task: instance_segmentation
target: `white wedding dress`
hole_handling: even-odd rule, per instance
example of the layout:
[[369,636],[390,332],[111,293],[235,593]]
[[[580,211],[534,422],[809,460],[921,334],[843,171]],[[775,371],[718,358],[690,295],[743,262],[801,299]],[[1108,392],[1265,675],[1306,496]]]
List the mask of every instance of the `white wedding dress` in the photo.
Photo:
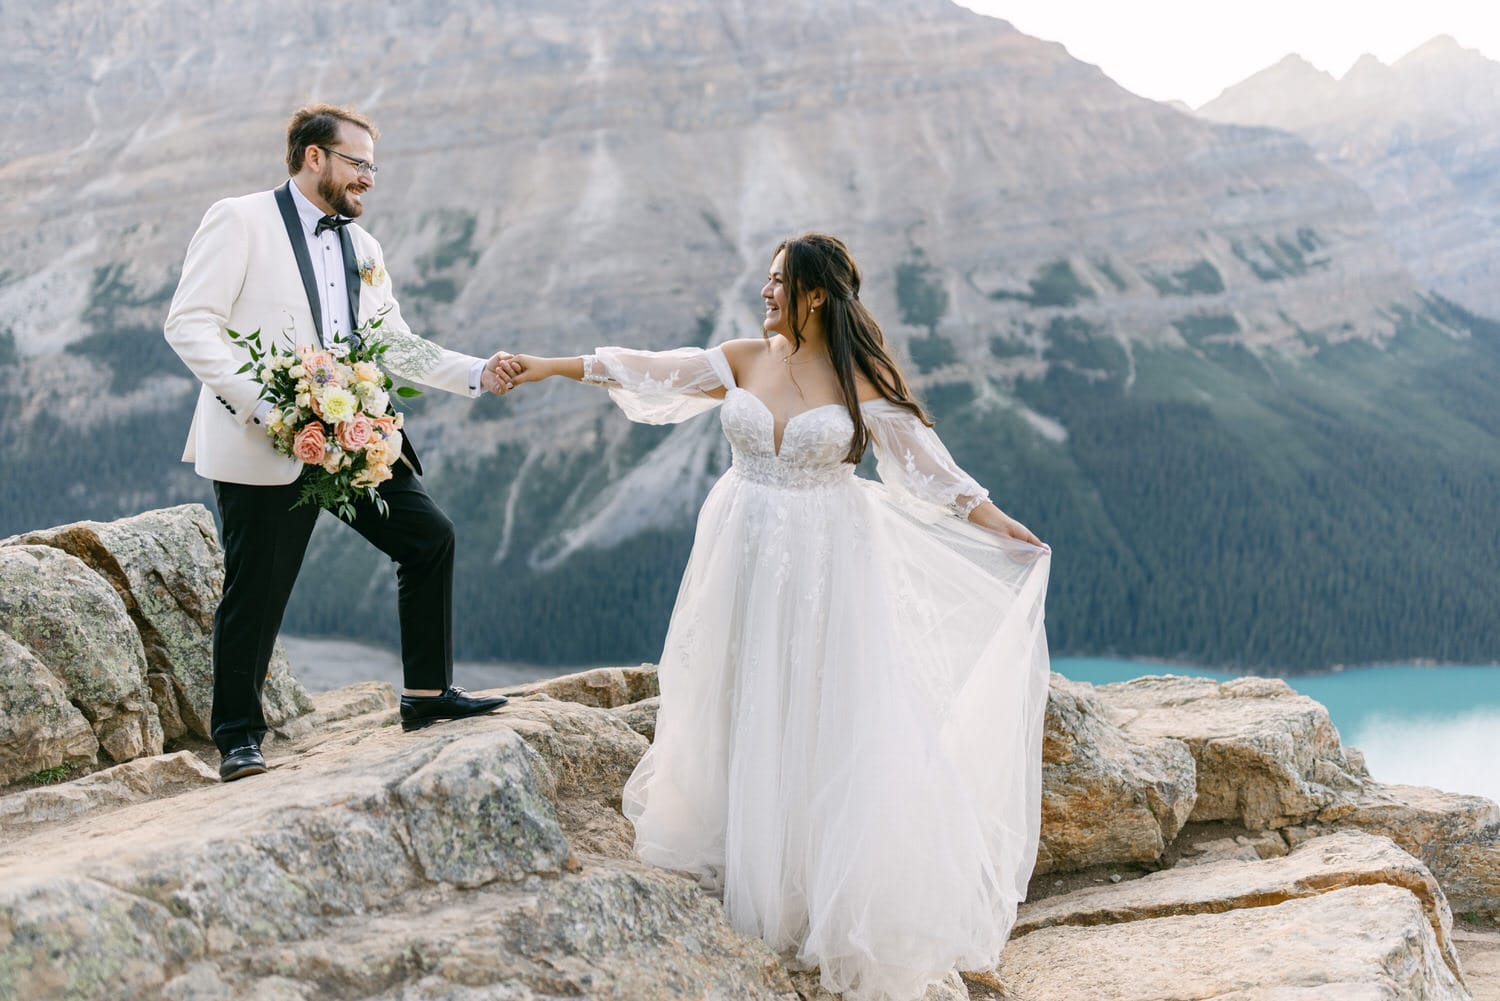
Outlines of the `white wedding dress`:
[[734,461],[704,502],[660,662],[661,701],[653,744],[626,785],[622,808],[635,827],[637,852],[651,863],[722,879],[725,908],[734,928],[760,937],[795,964],[820,967],[823,986],[856,1001],[912,1001],[954,968],[983,970],[996,964],[1033,868],[1039,835],[1041,743],[1049,667],[1043,624],[1048,552],[977,528],[962,518],[986,493],[954,464],[938,437],[907,411],[883,400],[862,404],[883,484],[860,479],[844,460],[853,426],[843,405],[812,408],[787,420],[778,454],[771,411],[753,394],[737,387],[721,349],[648,352],[602,347],[585,361],[585,381],[605,384],[629,418],[650,423],[678,422],[719,405]]

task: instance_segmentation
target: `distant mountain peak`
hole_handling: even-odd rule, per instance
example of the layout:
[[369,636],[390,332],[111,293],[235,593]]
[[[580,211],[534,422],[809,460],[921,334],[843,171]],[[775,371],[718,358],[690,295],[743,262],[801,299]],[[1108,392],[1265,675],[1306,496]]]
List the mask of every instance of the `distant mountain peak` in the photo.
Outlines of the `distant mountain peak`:
[[1236,115],[1247,103],[1253,105],[1268,97],[1276,102],[1294,98],[1304,101],[1308,96],[1324,94],[1337,86],[1337,80],[1329,73],[1317,67],[1300,54],[1291,53],[1272,65],[1226,89],[1216,98],[1198,108],[1200,113],[1206,112],[1210,117],[1226,120],[1236,120]]
[[1407,69],[1418,67],[1427,70],[1435,63],[1453,64],[1485,62],[1486,58],[1479,50],[1463,46],[1451,35],[1439,34],[1411,51],[1391,65],[1393,69]]
[[1345,83],[1365,77],[1383,77],[1390,72],[1390,67],[1373,54],[1368,52],[1361,55],[1340,80]]

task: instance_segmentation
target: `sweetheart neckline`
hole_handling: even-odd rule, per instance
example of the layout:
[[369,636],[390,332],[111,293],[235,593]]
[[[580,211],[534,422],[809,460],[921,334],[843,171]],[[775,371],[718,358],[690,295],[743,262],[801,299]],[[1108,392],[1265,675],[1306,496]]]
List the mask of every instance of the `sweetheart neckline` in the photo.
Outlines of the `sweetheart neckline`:
[[[836,402],[807,408],[787,418],[782,425],[781,432],[781,441],[777,440],[775,431],[776,421],[775,414],[766,402],[752,392],[739,386],[729,387],[729,391],[738,391],[752,398],[772,420],[772,437],[773,453],[776,457],[780,457],[781,447],[784,443],[786,434],[792,423],[805,415],[821,410],[832,408],[847,410],[846,404]],[[866,402],[874,401],[861,401],[861,407]]]

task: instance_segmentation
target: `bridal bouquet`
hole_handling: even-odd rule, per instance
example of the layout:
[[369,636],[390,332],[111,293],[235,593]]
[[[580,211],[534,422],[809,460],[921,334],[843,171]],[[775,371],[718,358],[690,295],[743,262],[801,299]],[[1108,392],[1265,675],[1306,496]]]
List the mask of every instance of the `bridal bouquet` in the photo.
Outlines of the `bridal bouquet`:
[[[302,344],[289,354],[275,346],[263,349],[258,331],[247,336],[230,330],[228,336],[248,349],[251,359],[239,372],[256,372],[262,387],[260,397],[273,406],[264,423],[276,451],[306,463],[297,506],[310,503],[336,511],[340,517],[352,522],[355,515],[354,501],[362,491],[384,515],[387,506],[374,488],[392,477],[392,466],[401,456],[403,416],[391,408],[392,381],[377,364],[388,345],[370,335],[382,322],[377,316],[346,339],[338,338],[328,349]],[[403,397],[419,395],[419,390],[400,386],[393,391]]]

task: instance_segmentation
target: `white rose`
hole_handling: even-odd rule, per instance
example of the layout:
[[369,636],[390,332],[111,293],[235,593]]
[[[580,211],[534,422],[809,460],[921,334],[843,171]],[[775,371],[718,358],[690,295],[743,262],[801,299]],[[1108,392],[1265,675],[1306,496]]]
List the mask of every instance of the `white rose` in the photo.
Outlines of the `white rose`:
[[380,416],[385,414],[389,406],[389,395],[384,389],[373,388],[364,395],[364,412],[371,415]]
[[300,362],[291,366],[289,370],[289,375],[295,379],[302,379],[306,374],[306,369]]

